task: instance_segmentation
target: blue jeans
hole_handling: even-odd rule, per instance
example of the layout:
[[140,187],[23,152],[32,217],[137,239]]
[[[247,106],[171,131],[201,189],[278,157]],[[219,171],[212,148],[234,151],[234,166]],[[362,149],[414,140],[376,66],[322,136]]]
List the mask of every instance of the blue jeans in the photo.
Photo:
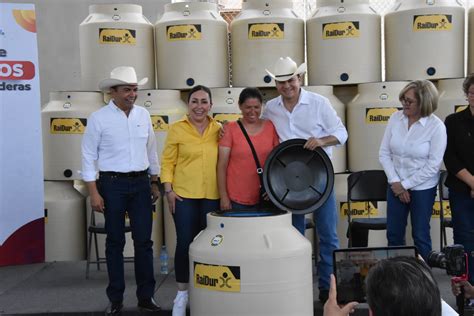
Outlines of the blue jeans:
[[416,248],[425,261],[432,249],[430,230],[430,223],[436,192],[436,187],[424,190],[409,191],[411,201],[407,204],[401,202],[399,198],[394,195],[390,187],[387,189],[387,232],[388,246],[401,246],[405,245],[405,235],[408,216],[409,212],[412,226],[412,235]]
[[[334,193],[333,191],[327,200],[319,209],[314,212],[314,219],[319,238],[319,245],[320,259],[317,265],[319,275],[318,286],[321,289],[328,290],[330,283],[330,274],[333,273],[333,251],[339,248],[339,244],[337,232],[337,218],[336,201]],[[305,225],[304,215],[296,215],[292,215],[293,226],[304,235]]]
[[125,288],[123,254],[123,250],[125,243],[125,235],[124,231],[125,221],[125,212],[129,216],[134,246],[135,277],[137,286],[136,295],[139,300],[151,298],[154,294],[155,284],[153,265],[153,256],[151,235],[152,227],[152,206],[150,185],[148,176],[125,178],[113,176],[101,176],[98,182],[99,190],[105,205],[105,228],[107,232],[106,243],[106,257],[109,281],[106,291],[110,302],[122,302]]
[[235,202],[231,201],[232,210],[237,211],[241,211],[248,210],[257,211],[258,209],[258,204],[252,205],[248,205],[242,204]]
[[471,198],[469,193],[457,192],[453,190],[449,190],[449,198],[452,214],[452,218],[454,239],[454,243],[463,245],[468,256],[469,274],[469,282],[474,285],[474,210],[474,198]]
[[176,228],[177,240],[175,256],[174,260],[175,268],[176,282],[181,283],[189,283],[189,246],[197,234],[202,230],[206,228],[206,214],[213,211],[219,210],[219,200],[201,199],[195,199],[183,198],[183,201],[176,200],[175,208],[175,212],[173,216]]

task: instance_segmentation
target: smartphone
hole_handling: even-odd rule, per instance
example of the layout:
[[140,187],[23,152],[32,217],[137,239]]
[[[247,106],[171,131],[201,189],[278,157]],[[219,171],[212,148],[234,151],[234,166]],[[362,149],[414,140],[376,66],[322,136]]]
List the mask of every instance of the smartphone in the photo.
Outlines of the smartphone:
[[336,278],[337,290],[337,302],[343,304],[352,301],[356,301],[360,303],[366,302],[365,280],[371,267],[375,265],[379,260],[401,256],[417,257],[417,249],[413,246],[402,246],[400,247],[387,247],[365,248],[356,248],[338,249],[333,252],[333,260],[334,274]]

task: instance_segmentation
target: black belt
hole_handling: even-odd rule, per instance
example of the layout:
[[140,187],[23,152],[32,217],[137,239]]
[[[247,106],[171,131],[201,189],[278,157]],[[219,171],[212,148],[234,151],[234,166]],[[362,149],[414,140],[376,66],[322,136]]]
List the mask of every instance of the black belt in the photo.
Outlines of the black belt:
[[123,173],[123,172],[104,171],[100,171],[99,174],[99,176],[106,176],[124,178],[128,178],[139,177],[148,175],[148,170],[145,170],[141,171],[135,171]]

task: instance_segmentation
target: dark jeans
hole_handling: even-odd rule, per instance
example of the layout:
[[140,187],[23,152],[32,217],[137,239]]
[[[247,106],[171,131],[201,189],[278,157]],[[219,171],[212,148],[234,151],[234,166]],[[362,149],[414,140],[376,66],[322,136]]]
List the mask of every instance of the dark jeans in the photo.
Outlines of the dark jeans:
[[407,204],[401,202],[399,198],[395,196],[389,187],[387,191],[387,232],[388,246],[401,246],[405,245],[405,236],[408,214],[410,213],[412,228],[412,236],[416,247],[425,261],[432,248],[430,232],[430,223],[436,192],[436,187],[424,190],[410,191],[411,202]]
[[453,231],[454,243],[463,245],[468,256],[469,276],[469,282],[474,285],[474,198],[471,198],[469,193],[457,192],[449,189],[449,197],[452,214]]
[[122,302],[125,288],[123,254],[123,250],[125,243],[125,235],[124,231],[125,221],[125,212],[129,216],[134,246],[135,277],[137,286],[136,295],[139,300],[151,298],[154,293],[155,283],[153,267],[153,257],[151,236],[152,226],[152,207],[150,185],[148,176],[144,175],[139,177],[121,178],[114,176],[101,176],[99,180],[99,191],[104,200],[105,206],[105,227],[107,232],[106,245],[106,255],[109,283],[106,291],[110,302]]
[[183,201],[176,200],[175,208],[175,212],[173,216],[176,228],[177,240],[175,256],[175,268],[176,282],[181,283],[189,283],[189,246],[197,234],[202,230],[206,228],[206,214],[213,211],[219,210],[219,200],[201,199],[193,199],[183,198]]

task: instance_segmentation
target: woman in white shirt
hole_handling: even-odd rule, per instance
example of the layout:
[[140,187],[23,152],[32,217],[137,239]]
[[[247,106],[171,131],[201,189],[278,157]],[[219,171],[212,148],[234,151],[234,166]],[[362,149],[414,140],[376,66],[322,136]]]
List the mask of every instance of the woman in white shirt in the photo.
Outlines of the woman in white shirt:
[[439,175],[439,171],[446,145],[447,139],[445,125],[433,112],[437,109],[438,93],[433,83],[427,80],[417,80],[409,83],[399,94],[399,99],[403,107],[401,111],[395,112],[390,118],[381,145],[379,153],[379,159],[387,176],[389,187],[387,194],[387,237],[389,246],[405,245],[405,233],[408,215],[410,213],[413,240],[421,256],[426,260],[428,255],[431,250],[430,221]]

